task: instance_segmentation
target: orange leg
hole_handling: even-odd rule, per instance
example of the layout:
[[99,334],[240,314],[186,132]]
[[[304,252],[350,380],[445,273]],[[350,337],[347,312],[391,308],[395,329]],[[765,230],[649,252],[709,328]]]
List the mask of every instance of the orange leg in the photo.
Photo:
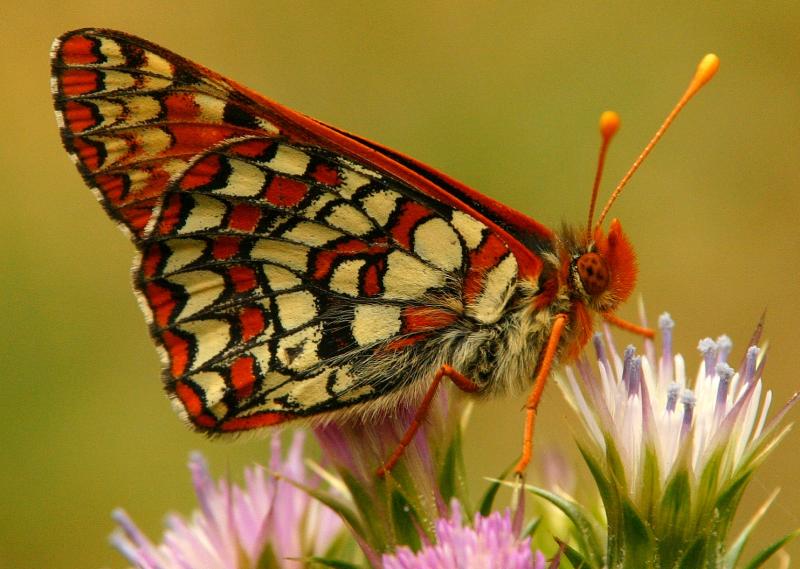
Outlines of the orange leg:
[[395,466],[421,426],[427,413],[431,403],[443,378],[448,377],[461,390],[467,392],[473,392],[479,389],[478,385],[470,379],[456,371],[450,365],[443,365],[435,375],[408,428],[388,460],[376,472],[377,476],[383,477]]
[[653,329],[639,326],[618,317],[614,314],[610,312],[602,313],[602,317],[609,323],[619,328],[650,339],[655,338],[655,332]]
[[549,376],[561,336],[568,320],[567,314],[559,314],[555,318],[551,332],[543,354],[541,363],[530,394],[526,403],[526,417],[524,431],[522,454],[520,459],[515,467],[513,472],[521,479],[532,456],[534,430],[537,414],[537,408]]

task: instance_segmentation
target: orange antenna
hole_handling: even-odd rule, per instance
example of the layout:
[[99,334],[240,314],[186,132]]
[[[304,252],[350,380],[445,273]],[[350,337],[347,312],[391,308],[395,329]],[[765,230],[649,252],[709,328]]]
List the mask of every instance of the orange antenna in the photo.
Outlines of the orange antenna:
[[680,112],[688,102],[714,75],[719,67],[719,58],[714,54],[707,54],[700,62],[694,75],[688,87],[678,102],[659,128],[612,193],[600,215],[596,227],[600,227],[610,208],[632,176]]
[[618,114],[612,111],[606,111],[601,114],[599,125],[602,141],[599,153],[597,167],[593,185],[589,210],[587,229],[587,239],[591,239],[592,231],[592,224],[596,203],[598,193],[603,171],[606,154],[612,138],[618,130],[620,125],[620,119]]

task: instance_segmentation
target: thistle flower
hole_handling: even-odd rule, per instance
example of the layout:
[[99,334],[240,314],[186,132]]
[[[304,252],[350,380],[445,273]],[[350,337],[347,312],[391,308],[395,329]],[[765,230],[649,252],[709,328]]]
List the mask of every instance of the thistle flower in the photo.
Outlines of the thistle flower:
[[[545,557],[539,551],[534,555],[531,549],[531,537],[520,540],[512,529],[511,512],[507,510],[502,514],[496,511],[487,517],[476,514],[473,525],[465,527],[462,521],[462,509],[457,500],[451,502],[451,516],[436,521],[436,544],[427,545],[415,554],[409,547],[400,547],[395,553],[383,555],[383,569],[484,569],[491,568],[516,569],[546,569]],[[558,560],[549,566],[554,569],[558,567]]]
[[165,533],[161,544],[155,545],[145,536],[122,509],[115,511],[114,517],[121,528],[111,538],[112,543],[132,564],[141,569],[249,569],[259,567],[273,567],[277,569],[299,569],[307,566],[303,560],[312,556],[325,555],[335,543],[343,528],[340,518],[332,511],[288,481],[314,488],[320,481],[306,471],[302,456],[304,433],[298,432],[294,437],[286,458],[282,458],[279,437],[273,437],[270,472],[259,466],[246,469],[244,488],[222,479],[214,483],[204,458],[198,453],[191,455],[189,466],[200,507],[188,521],[175,513],[167,517]]
[[[645,355],[638,355],[632,345],[625,349],[623,357],[618,354],[608,328],[593,339],[598,364],[594,368],[584,356],[558,383],[578,414],[588,436],[580,448],[601,493],[608,525],[605,552],[598,547],[603,531],[578,504],[562,501],[560,507],[581,525],[579,543],[590,566],[625,567],[735,567],[742,548],[727,546],[726,539],[735,510],[754,470],[787,432],[788,426],[776,432],[777,425],[796,399],[797,395],[767,423],[772,392],[763,393],[764,350],[755,345],[760,337],[760,326],[737,371],[728,363],[733,343],[725,336],[700,341],[702,363],[693,383],[687,377],[683,357],[672,353],[672,320],[666,313],[658,320],[662,338],[661,355],[657,361],[653,341],[645,341]],[[538,494],[555,501],[554,495],[536,489]]]

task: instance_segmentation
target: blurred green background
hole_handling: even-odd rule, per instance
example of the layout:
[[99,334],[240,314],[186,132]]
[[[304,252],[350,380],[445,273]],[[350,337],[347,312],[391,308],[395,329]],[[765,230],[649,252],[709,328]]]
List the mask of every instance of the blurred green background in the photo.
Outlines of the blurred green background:
[[[797,369],[800,268],[800,4],[784,2],[651,3],[415,2],[392,3],[270,2],[83,2],[4,2],[0,24],[0,76],[5,93],[0,109],[0,163],[2,264],[0,275],[0,363],[3,427],[0,431],[0,568],[124,567],[124,561],[107,546],[111,508],[124,505],[154,538],[168,509],[189,512],[194,503],[185,466],[190,449],[203,449],[217,472],[237,472],[242,464],[266,458],[265,442],[209,443],[185,429],[172,413],[159,385],[159,363],[128,283],[133,248],[102,212],[62,149],[51,108],[48,79],[48,51],[52,38],[69,29],[87,26],[113,27],[141,35],[236,79],[291,107],[413,155],[551,226],[585,218],[598,141],[595,124],[601,111],[613,107],[624,122],[608,161],[605,192],[619,179],[682,91],[701,55],[714,50],[723,59],[720,73],[678,121],[613,210],[637,246],[641,267],[640,290],[653,316],[668,309],[677,321],[676,341],[694,370],[697,339],[728,332],[741,350],[765,306],[771,351],[766,377],[780,404],[800,385]],[[521,398],[478,406],[468,436],[468,461],[478,487],[482,476],[493,476],[518,453],[522,417]],[[800,525],[799,436],[794,432],[764,467],[746,495],[751,508],[778,485],[784,489],[758,541]],[[572,416],[552,386],[546,395],[538,445],[572,449]],[[633,319],[632,304],[621,313]]]

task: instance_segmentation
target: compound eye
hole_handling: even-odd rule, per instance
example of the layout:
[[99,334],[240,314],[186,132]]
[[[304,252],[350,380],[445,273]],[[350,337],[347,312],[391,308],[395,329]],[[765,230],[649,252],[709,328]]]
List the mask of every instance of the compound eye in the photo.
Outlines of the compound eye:
[[603,258],[598,253],[589,252],[581,255],[576,262],[577,271],[583,288],[589,295],[596,296],[606,291],[609,284],[610,277],[608,268]]

